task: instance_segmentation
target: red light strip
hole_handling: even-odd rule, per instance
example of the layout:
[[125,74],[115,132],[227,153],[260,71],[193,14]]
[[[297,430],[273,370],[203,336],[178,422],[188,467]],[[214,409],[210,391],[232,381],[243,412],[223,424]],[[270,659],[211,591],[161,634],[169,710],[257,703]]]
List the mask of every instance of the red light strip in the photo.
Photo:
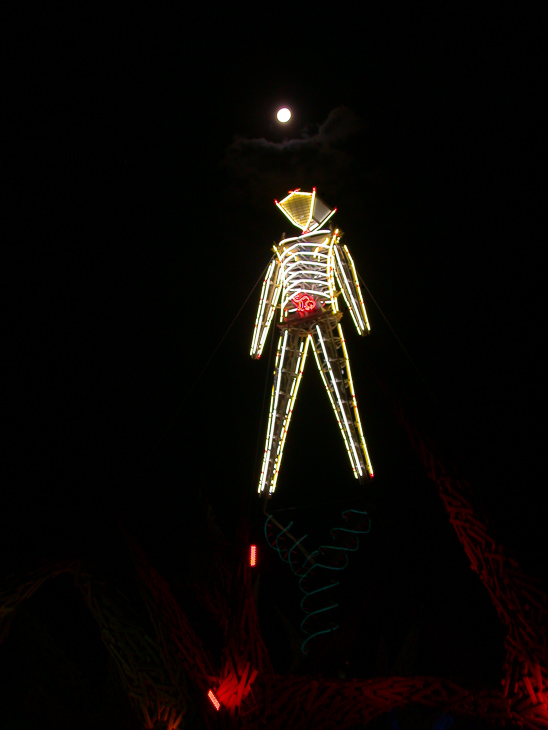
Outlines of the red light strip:
[[210,689],[208,692],[208,697],[211,702],[214,706],[217,711],[219,711],[221,706],[220,702],[219,701],[212,690]]
[[257,563],[257,546],[255,545],[251,545],[250,548],[250,565],[251,567],[255,567]]

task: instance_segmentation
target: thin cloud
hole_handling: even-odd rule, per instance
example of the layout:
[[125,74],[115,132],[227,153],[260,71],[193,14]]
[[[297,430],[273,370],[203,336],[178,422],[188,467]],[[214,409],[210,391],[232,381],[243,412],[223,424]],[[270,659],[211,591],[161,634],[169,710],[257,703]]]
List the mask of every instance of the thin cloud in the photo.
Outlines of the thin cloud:
[[230,179],[231,197],[235,198],[259,196],[263,199],[282,196],[288,189],[314,187],[332,190],[338,182],[351,174],[353,162],[352,143],[365,129],[361,119],[348,108],[341,106],[331,111],[325,121],[315,130],[303,130],[300,137],[276,142],[262,138],[256,139],[236,138],[227,149],[223,165]]

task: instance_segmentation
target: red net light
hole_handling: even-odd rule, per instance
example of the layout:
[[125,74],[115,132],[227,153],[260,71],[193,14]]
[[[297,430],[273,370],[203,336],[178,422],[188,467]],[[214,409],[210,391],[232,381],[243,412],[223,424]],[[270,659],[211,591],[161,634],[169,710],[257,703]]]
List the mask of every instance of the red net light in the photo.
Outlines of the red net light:
[[251,545],[250,548],[250,553],[249,557],[250,565],[251,567],[255,567],[257,563],[257,546],[255,545]]
[[221,706],[219,701],[213,691],[210,689],[208,692],[208,697],[211,702],[217,711],[219,711]]

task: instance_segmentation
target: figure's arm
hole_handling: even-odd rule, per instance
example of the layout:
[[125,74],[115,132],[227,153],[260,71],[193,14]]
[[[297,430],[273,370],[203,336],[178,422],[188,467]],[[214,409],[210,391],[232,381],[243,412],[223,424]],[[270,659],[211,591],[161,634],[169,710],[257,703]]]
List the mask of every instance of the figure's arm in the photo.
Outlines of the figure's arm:
[[337,243],[334,246],[334,265],[336,278],[359,334],[364,335],[369,333],[370,328],[356,270],[353,261],[346,245],[342,246]]
[[276,255],[269,264],[263,284],[254,330],[252,344],[250,354],[252,358],[259,359],[261,355],[268,332],[272,318],[280,297],[282,280],[281,273],[281,265],[279,260]]

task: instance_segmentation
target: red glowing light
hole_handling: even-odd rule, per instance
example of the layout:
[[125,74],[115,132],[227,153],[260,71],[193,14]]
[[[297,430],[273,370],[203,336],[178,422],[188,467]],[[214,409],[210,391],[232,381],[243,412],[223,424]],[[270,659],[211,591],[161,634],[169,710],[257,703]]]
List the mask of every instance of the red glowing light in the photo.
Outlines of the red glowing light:
[[251,567],[255,567],[257,563],[257,546],[255,545],[251,545],[250,548],[250,565]]
[[306,316],[307,313],[313,311],[317,305],[315,300],[310,296],[301,291],[292,298],[292,302],[296,305],[298,313],[302,317]]
[[208,697],[211,702],[214,706],[217,711],[219,711],[221,706],[219,701],[212,690],[210,689],[208,692]]

